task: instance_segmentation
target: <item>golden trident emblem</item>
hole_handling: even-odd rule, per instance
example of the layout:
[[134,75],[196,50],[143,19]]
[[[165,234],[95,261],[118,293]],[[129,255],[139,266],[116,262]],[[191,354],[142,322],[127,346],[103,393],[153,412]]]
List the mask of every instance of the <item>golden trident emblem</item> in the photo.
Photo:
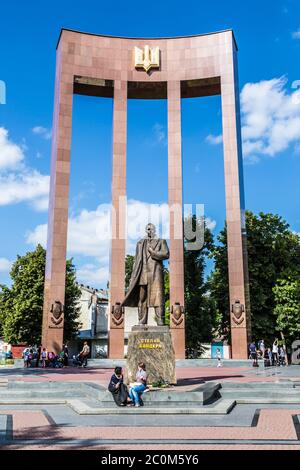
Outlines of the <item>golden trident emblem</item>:
[[147,45],[145,47],[144,45],[144,50],[137,47],[134,48],[135,68],[142,68],[147,72],[152,68],[159,68],[160,66],[160,60],[159,47],[151,48]]

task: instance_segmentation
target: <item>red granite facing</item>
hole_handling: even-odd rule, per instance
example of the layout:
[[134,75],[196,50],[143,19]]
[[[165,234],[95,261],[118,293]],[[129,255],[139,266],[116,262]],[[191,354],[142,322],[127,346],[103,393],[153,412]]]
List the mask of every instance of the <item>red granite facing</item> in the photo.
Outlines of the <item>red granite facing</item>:
[[[250,333],[245,320],[250,317],[250,301],[245,289],[248,277],[245,242],[242,238],[242,218],[241,213],[243,202],[240,197],[243,185],[243,176],[240,170],[242,157],[238,142],[240,129],[236,117],[239,113],[237,68],[236,63],[236,45],[231,31],[185,38],[143,39],[119,38],[91,35],[63,29],[57,51],[53,130],[49,215],[42,345],[57,352],[62,347],[63,329],[49,329],[50,306],[56,299],[64,303],[68,208],[73,88],[74,76],[114,81],[114,89],[112,202],[117,218],[113,226],[111,258],[111,305],[122,300],[124,294],[125,244],[123,222],[119,223],[119,216],[125,221],[124,209],[118,198],[126,195],[126,139],[127,107],[127,81],[140,82],[167,82],[168,106],[168,165],[169,205],[176,204],[182,209],[181,138],[181,113],[180,109],[181,81],[204,79],[209,82],[221,76],[224,161],[228,242],[228,260],[230,295],[230,306],[237,299],[247,308],[241,324],[235,324],[232,319],[233,358],[247,358],[247,337]],[[176,302],[184,306],[183,241],[175,236],[175,231],[180,233],[182,222],[171,213],[170,222],[170,287],[171,305]],[[159,46],[161,53],[161,67],[148,73],[142,70],[135,70],[133,54],[135,45],[142,48],[146,45],[152,47]],[[177,325],[172,324],[174,344],[177,357],[184,357],[184,323]],[[122,348],[115,343],[121,338],[115,330],[123,330],[123,324],[116,326],[111,323],[110,348],[111,354],[118,356]]]

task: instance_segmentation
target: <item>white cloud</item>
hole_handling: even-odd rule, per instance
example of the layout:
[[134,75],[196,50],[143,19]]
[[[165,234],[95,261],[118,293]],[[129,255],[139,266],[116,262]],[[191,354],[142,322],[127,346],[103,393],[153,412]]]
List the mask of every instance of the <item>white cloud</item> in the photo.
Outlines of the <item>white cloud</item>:
[[11,173],[3,175],[0,175],[0,206],[1,206],[23,202],[30,202],[36,210],[43,210],[47,209],[48,203],[49,181],[49,176],[40,174],[38,171],[26,169],[19,173]]
[[146,224],[150,222],[156,226],[156,230],[157,236],[167,239],[169,238],[169,205],[166,203],[156,204],[152,204],[132,199],[128,201],[127,210],[127,239],[129,244],[132,245],[138,239],[144,237]]
[[157,144],[161,144],[165,146],[167,145],[167,134],[165,129],[164,126],[158,123],[156,123],[153,127],[155,143]]
[[42,126],[34,126],[36,127],[32,128],[32,132],[37,135],[39,135],[46,140],[47,140],[51,139],[52,135],[52,131],[49,129]]
[[216,135],[208,134],[205,140],[209,143],[213,145],[218,145],[222,143],[223,139],[223,138],[222,134],[218,135],[214,136]]
[[0,171],[16,168],[24,159],[24,155],[22,147],[12,142],[9,138],[8,130],[0,126]]
[[300,28],[296,31],[292,32],[292,38],[295,39],[300,39]]
[[216,225],[216,221],[208,217],[206,217],[205,220],[205,224],[206,228],[207,228],[212,231],[215,229]]
[[[243,145],[243,155],[248,163],[256,163],[262,155],[273,156],[287,149],[292,145],[297,146],[300,141],[300,81],[293,82],[291,86],[291,91],[287,91],[287,79],[284,77],[261,81],[256,83],[248,83],[242,88],[241,97],[242,133]],[[206,137],[206,141],[213,145],[221,144],[222,140],[222,135],[216,135],[210,134]]]
[[[91,211],[84,209],[77,215],[71,215],[68,222],[68,251],[70,255],[79,255],[89,257],[95,257],[100,259],[108,264],[111,234],[111,204],[100,204],[97,209]],[[128,245],[127,249],[131,252],[134,251],[135,241],[144,236],[145,230],[145,225],[150,221],[156,225],[157,229],[157,234],[165,238],[169,238],[168,225],[169,216],[167,204],[151,204],[129,199],[127,207],[127,235]],[[47,224],[42,224],[37,226],[34,230],[27,233],[26,242],[35,245],[39,243],[46,247],[47,229]]]
[[9,272],[11,267],[12,263],[11,261],[5,258],[1,258],[0,256],[0,272]]
[[36,226],[34,230],[32,231],[28,231],[26,235],[26,242],[29,244],[35,245],[40,244],[45,248],[46,248],[47,240],[47,224],[43,224]]
[[286,79],[282,77],[256,83],[249,83],[244,86],[241,95],[243,150],[244,157],[257,158],[261,155],[273,156],[287,149],[290,145],[295,144],[300,141],[300,88],[294,90],[289,93],[286,88]]
[[77,278],[83,283],[94,286],[103,285],[106,287],[107,282],[109,278],[109,272],[108,265],[104,267],[100,267],[95,264],[85,264],[77,269]]
[[[79,281],[93,285],[105,285],[109,274],[109,256],[111,241],[111,204],[103,204],[98,206],[96,210],[89,211],[84,209],[77,215],[71,215],[68,224],[68,256],[76,256],[88,258],[93,258],[93,262],[80,265],[80,258],[76,261],[77,267],[77,277]],[[157,236],[164,238],[169,239],[169,207],[167,203],[157,204],[151,204],[135,200],[129,200],[127,207],[127,224],[126,253],[135,254],[136,241],[144,236],[145,232],[145,227],[148,222],[154,223],[157,228]],[[27,233],[26,242],[35,246],[39,243],[46,247],[47,231],[47,224],[37,225],[32,231]],[[206,226],[212,230],[216,227],[216,222],[210,218],[206,218]]]
[[[37,198],[32,200],[31,204],[35,210],[39,212],[43,212],[48,210],[49,202],[49,190],[46,191],[46,187],[45,185],[43,192],[44,193],[39,194]],[[40,178],[48,178],[48,182],[46,179],[45,182],[48,188],[49,186],[50,178],[46,176],[40,175]]]
[[47,209],[48,205],[49,181],[49,176],[43,175],[38,171],[30,168],[26,165],[24,153],[27,147],[18,145],[9,139],[9,134],[7,129],[0,127],[0,206],[15,204],[22,202],[26,202],[31,204],[33,208],[39,211]]
[[[69,217],[68,228],[68,256],[77,256],[79,257],[76,261],[77,269],[77,277],[78,281],[90,285],[99,286],[104,285],[105,287],[109,277],[109,261],[110,239],[110,205],[100,205],[95,211],[82,210],[78,215]],[[35,246],[39,243],[46,248],[47,234],[47,224],[40,224],[32,231],[27,233],[26,242]],[[80,256],[93,258],[93,262],[81,265]]]
[[[108,279],[109,267],[109,258],[111,234],[111,204],[103,204],[98,206],[96,210],[88,210],[84,209],[77,215],[71,215],[68,224],[68,256],[74,256],[92,257],[94,262],[81,265],[78,262],[77,277],[79,281],[93,285],[105,285]],[[168,204],[154,205],[133,200],[129,200],[127,208],[128,213],[127,226],[128,237],[127,240],[126,253],[134,254],[135,248],[136,240],[144,236],[144,229],[148,221],[151,221],[158,226],[161,219],[163,228],[167,225],[168,213]],[[35,229],[27,233],[26,242],[35,246],[39,243],[46,248],[47,232],[47,224],[43,224],[35,227]],[[164,228],[163,232],[164,236],[168,234]]]

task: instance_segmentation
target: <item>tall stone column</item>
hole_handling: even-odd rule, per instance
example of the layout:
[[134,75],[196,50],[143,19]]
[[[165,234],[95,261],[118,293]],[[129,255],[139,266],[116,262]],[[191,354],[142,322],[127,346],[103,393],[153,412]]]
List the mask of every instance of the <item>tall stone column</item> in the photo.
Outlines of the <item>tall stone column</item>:
[[181,94],[180,81],[168,81],[168,183],[168,194],[170,213],[170,308],[170,326],[176,358],[185,358],[185,329],[184,306],[184,264],[183,241],[182,197],[182,163],[181,140]]
[[112,181],[112,228],[110,282],[110,309],[109,358],[123,358],[124,354],[124,313],[120,308],[119,304],[123,301],[125,293],[125,259],[126,237],[125,229],[126,225],[126,149],[127,115],[127,81],[114,81],[113,130],[113,158]]
[[72,118],[73,80],[73,74],[68,72],[64,68],[62,47],[63,41],[58,45],[57,54],[54,111],[53,122],[52,153],[51,160],[50,195],[49,202],[47,248],[42,331],[42,344],[49,350],[57,353],[61,351],[63,340],[63,331],[64,321],[63,308],[65,301],[66,250],[67,246],[68,208],[70,163],[71,134]]
[[246,359],[248,355],[248,343],[250,336],[250,306],[246,238],[244,192],[240,118],[239,92],[237,68],[237,52],[232,34],[229,34],[228,52],[222,65],[221,88],[223,131],[224,161],[226,205],[229,286],[231,330],[232,354],[233,359]]

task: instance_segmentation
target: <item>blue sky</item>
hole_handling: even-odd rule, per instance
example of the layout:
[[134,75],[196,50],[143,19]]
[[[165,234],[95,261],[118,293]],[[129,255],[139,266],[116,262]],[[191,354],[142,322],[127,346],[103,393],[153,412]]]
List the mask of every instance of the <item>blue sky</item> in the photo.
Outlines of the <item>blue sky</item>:
[[[300,80],[299,62],[300,44],[300,5],[297,0],[261,1],[191,1],[186,4],[167,0],[147,2],[102,2],[91,0],[86,4],[75,1],[32,1],[0,2],[0,79],[6,83],[6,104],[0,104],[0,282],[8,282],[10,264],[18,254],[23,254],[44,240],[47,220],[47,194],[50,159],[56,44],[61,27],[103,34],[134,37],[151,37],[199,34],[230,28],[234,30],[239,49],[239,72],[242,112],[246,208],[256,212],[261,211],[278,213],[287,219],[293,230],[300,232],[299,198],[300,148]],[[70,226],[67,249],[78,269],[78,280],[97,287],[106,285],[108,266],[108,244],[99,238],[107,219],[104,204],[110,204],[112,109],[112,99],[75,96],[74,101],[70,198]],[[185,203],[202,203],[215,235],[223,227],[225,214],[220,97],[182,100],[183,182]],[[167,103],[163,101],[145,102],[131,100],[128,104],[128,142],[127,185],[131,209],[145,211],[150,203],[160,204],[164,221],[167,199]],[[127,251],[131,252],[135,244],[133,239],[128,242]]]

